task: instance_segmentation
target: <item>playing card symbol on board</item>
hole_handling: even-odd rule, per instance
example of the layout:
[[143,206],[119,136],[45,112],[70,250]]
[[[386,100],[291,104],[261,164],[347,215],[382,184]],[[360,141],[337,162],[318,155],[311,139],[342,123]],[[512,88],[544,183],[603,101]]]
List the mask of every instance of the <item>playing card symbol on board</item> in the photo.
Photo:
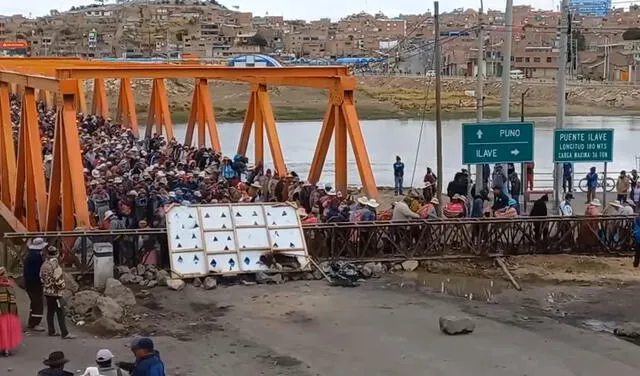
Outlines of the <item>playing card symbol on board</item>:
[[250,259],[247,257],[244,258],[244,263],[247,265],[251,264],[250,263]]
[[257,221],[254,221],[254,226],[258,226],[259,225]]
[[228,262],[230,269],[230,270],[233,269],[234,265],[235,267],[235,262],[234,260],[230,258]]
[[193,219],[192,215],[190,213],[188,216],[189,219]]
[[197,264],[199,263],[199,259],[197,255],[194,255],[193,261],[196,265]]
[[252,215],[252,216],[257,217],[258,215],[258,214],[255,210]]
[[271,216],[271,213],[269,212],[267,212],[267,216]]
[[276,226],[274,225],[277,225],[275,221],[274,222],[273,220],[272,225]]
[[221,214],[221,218],[226,218],[227,217],[225,213],[224,212]]
[[204,217],[205,218],[210,218],[210,217],[209,213],[206,213]]
[[227,239],[227,241],[231,241],[232,240],[230,236],[228,236]]
[[273,248],[278,248],[278,244],[276,243],[274,243],[273,246]]
[[193,229],[198,228],[199,228],[199,226],[196,222],[193,227]]
[[177,248],[182,248],[182,246],[179,242],[177,245]]
[[177,240],[181,240],[180,239],[179,235],[176,235],[175,239]]
[[287,216],[287,215],[286,211],[283,211],[282,214],[282,216]]
[[291,248],[295,248],[295,244],[291,242],[290,241],[290,246]]
[[236,215],[236,217],[242,217],[241,213],[239,212],[237,212]]
[[185,229],[185,225],[183,223],[181,226],[182,229]]
[[217,265],[217,263],[215,259],[212,259],[210,262],[210,264],[214,269]]
[[226,229],[227,228],[225,224],[223,224],[221,228],[224,229]]
[[228,245],[227,247],[226,245],[224,248],[225,251],[228,251],[229,249]]
[[180,264],[181,263],[183,262],[183,259],[180,255],[177,260]]
[[218,238],[214,236],[213,241],[214,242],[218,242]]
[[197,239],[197,236],[194,234],[196,233],[192,234],[192,238],[191,236],[192,239]]

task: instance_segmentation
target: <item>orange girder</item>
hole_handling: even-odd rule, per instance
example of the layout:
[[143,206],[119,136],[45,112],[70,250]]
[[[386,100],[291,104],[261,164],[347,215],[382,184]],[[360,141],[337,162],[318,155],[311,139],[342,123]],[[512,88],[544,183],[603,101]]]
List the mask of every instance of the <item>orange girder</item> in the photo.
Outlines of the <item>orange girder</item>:
[[[309,181],[316,183],[320,178],[331,141],[335,132],[335,141],[336,189],[344,191],[347,185],[347,144],[350,140],[362,183],[368,196],[375,197],[377,190],[354,102],[355,79],[344,66],[323,67],[245,68],[211,66],[184,62],[177,64],[158,64],[90,61],[75,59],[19,58],[0,58],[0,214],[16,229],[40,230],[71,229],[78,226],[88,228],[90,224],[80,147],[75,116],[76,112],[86,113],[86,101],[84,91],[84,80],[94,79],[92,112],[108,118],[108,99],[104,85],[107,78],[120,79],[120,87],[116,119],[138,134],[138,122],[131,79],[138,78],[154,79],[147,120],[146,136],[150,136],[153,132],[166,133],[168,139],[175,137],[164,80],[168,78],[191,78],[196,80],[191,111],[187,128],[187,143],[192,144],[197,127],[197,143],[201,145],[207,142],[219,151],[221,147],[212,100],[208,85],[208,79],[245,82],[251,84],[251,93],[238,146],[238,153],[246,155],[251,132],[254,130],[255,163],[263,161],[265,135],[269,144],[275,169],[281,176],[288,172],[277,132],[277,126],[266,85],[286,85],[330,89],[329,101],[309,173]],[[56,96],[58,110],[54,142],[54,155],[49,186],[45,186],[34,90],[38,88],[38,98],[46,102]],[[23,104],[20,126],[17,159],[14,151],[10,115],[9,90],[22,92]]]

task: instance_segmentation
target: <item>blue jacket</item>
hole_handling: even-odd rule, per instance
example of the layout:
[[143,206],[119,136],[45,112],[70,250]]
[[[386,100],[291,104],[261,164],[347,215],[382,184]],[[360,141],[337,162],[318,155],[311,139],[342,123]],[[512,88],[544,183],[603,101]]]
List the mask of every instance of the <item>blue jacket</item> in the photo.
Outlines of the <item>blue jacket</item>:
[[136,359],[133,371],[132,370],[131,376],[165,376],[165,372],[164,365],[159,356],[159,352],[155,352],[144,359]]
[[24,262],[23,273],[25,282],[40,282],[40,270],[43,263],[43,259],[41,254],[41,250],[29,249],[26,258]]

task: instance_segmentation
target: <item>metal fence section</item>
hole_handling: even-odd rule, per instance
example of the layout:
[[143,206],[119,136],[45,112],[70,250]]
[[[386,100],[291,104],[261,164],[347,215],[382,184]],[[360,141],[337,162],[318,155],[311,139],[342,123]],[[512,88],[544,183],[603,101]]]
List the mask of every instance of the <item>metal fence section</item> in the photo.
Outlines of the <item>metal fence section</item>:
[[[402,222],[388,221],[353,223],[322,223],[303,226],[309,254],[318,260],[333,259],[368,260],[426,259],[444,257],[464,257],[500,255],[545,254],[563,253],[610,256],[630,254],[634,248],[633,217],[615,216],[584,217],[583,216],[534,218],[528,217],[499,219],[495,218],[469,219],[427,220]],[[145,253],[150,250],[157,250],[162,266],[169,266],[166,229],[142,230],[81,231],[30,233],[7,233],[4,237],[3,259],[7,260],[7,249],[20,249],[30,239],[41,236],[50,244],[63,250],[65,265],[78,272],[91,272],[94,242],[108,242],[114,245],[115,263],[133,266],[143,262]],[[12,265],[10,259],[4,265]]]

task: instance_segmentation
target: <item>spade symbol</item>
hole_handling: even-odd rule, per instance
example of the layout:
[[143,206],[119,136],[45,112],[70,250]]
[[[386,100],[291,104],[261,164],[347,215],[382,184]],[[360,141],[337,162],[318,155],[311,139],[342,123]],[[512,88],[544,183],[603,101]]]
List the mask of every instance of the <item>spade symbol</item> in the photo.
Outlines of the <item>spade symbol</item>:
[[274,225],[275,227],[276,223],[274,220],[272,224],[273,225]]
[[198,264],[199,263],[199,259],[197,255],[194,255],[194,256],[193,260],[195,264]]
[[221,218],[226,218],[226,214],[224,212],[221,214]]
[[228,251],[229,249],[228,245],[227,247],[226,245],[224,248],[225,251]]
[[204,217],[205,218],[210,218],[210,217],[209,213],[206,213]]
[[290,241],[290,246],[291,248],[295,248],[295,244],[291,242]]
[[194,228],[199,228],[199,226],[196,222],[196,224],[194,224],[193,228],[196,229]]
[[255,210],[252,215],[252,216],[256,217],[254,216],[258,216],[257,212]]
[[183,261],[183,259],[180,255],[179,258],[176,260],[180,263],[184,262]]
[[235,262],[231,257],[228,262],[229,266],[230,266],[230,270],[235,266]]
[[278,248],[278,244],[276,243],[274,243],[273,246],[274,248]]
[[231,241],[232,240],[230,236],[228,236],[227,241]]
[[285,212],[283,209],[282,216],[287,216],[286,210]]
[[193,219],[192,215],[190,213],[188,216],[189,219]]
[[218,238],[216,237],[214,237],[213,241],[216,242],[218,241]]
[[210,263],[211,266],[215,268],[217,264],[218,263],[214,260],[216,259],[212,259]]
[[251,264],[250,263],[250,259],[247,257],[244,258],[244,263],[247,265]]
[[254,225],[257,226],[259,225],[257,221],[254,221]]
[[192,239],[197,239],[196,235],[194,234],[196,233],[192,234]]
[[279,235],[278,231],[275,231],[274,235],[278,237],[279,237]]
[[182,246],[179,242],[177,245],[177,248],[182,248]]
[[221,228],[224,229],[226,229],[227,228],[225,224],[223,224]]
[[181,240],[180,239],[179,235],[176,235],[175,239],[177,240]]
[[236,217],[242,217],[241,213],[239,212],[237,212],[236,215]]

